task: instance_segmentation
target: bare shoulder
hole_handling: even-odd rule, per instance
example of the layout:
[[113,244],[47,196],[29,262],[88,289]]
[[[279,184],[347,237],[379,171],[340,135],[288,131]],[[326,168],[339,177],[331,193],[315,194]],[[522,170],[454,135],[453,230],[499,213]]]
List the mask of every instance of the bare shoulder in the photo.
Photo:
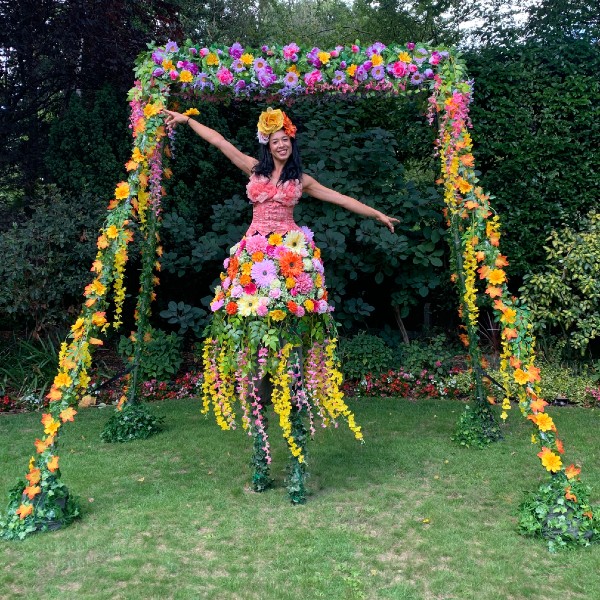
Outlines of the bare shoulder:
[[315,179],[311,176],[303,172],[302,177],[302,181],[301,181],[303,189],[308,192],[312,189],[313,189],[318,185],[319,185],[316,179]]

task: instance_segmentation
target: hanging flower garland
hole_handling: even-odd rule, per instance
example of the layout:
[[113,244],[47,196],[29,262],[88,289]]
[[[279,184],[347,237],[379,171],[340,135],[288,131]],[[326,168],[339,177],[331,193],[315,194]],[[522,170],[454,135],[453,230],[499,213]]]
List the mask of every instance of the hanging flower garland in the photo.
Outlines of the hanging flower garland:
[[[485,287],[484,297],[492,305],[495,318],[500,326],[502,347],[500,369],[504,392],[501,418],[506,420],[512,397],[517,399],[520,411],[535,427],[530,441],[539,446],[538,456],[544,469],[553,475],[552,485],[543,485],[533,499],[523,505],[520,526],[525,533],[547,537],[551,549],[572,544],[588,544],[598,529],[598,520],[587,500],[588,492],[579,481],[580,468],[572,464],[566,467],[563,462],[564,447],[552,417],[544,411],[548,403],[540,397],[540,370],[535,365],[535,341],[529,310],[523,302],[509,293],[505,268],[509,263],[499,249],[501,233],[499,217],[492,212],[488,196],[482,190],[473,169],[472,141],[469,132],[468,106],[472,96],[471,84],[467,81],[445,97],[438,141],[448,218],[461,232],[462,262],[461,285],[463,319],[470,334],[462,337],[467,347],[476,335],[477,316],[479,311],[477,283],[482,282]],[[431,103],[430,114],[440,110],[439,100]],[[443,79],[436,76],[435,91],[440,92]],[[552,535],[548,534],[548,520],[554,528]],[[576,484],[578,493],[572,493]],[[562,504],[567,509],[559,511]]]

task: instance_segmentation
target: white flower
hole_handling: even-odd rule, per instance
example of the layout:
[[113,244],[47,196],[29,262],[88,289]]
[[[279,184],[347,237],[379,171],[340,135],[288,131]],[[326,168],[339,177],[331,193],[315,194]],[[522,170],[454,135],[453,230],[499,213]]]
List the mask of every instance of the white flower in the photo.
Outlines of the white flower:
[[285,236],[283,240],[283,245],[289,249],[297,253],[304,253],[306,250],[306,241],[302,232],[293,230],[288,232]]
[[306,258],[304,259],[303,260],[303,267],[305,272],[311,272],[313,269],[313,264],[311,259],[307,258]]
[[256,314],[256,310],[259,304],[259,298],[255,296],[244,294],[238,301],[238,311],[241,316],[250,316]]

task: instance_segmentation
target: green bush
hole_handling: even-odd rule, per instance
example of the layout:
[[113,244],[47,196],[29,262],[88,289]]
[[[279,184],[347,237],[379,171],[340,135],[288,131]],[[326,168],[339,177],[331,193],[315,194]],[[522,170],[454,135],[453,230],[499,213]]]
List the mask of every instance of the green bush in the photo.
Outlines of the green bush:
[[399,358],[400,364],[405,370],[413,373],[417,373],[424,369],[436,374],[443,375],[448,373],[454,361],[455,356],[463,351],[461,348],[451,343],[445,334],[440,334],[428,339],[420,340],[414,340],[407,344],[402,343],[399,347],[400,354]]
[[[540,367],[540,396],[549,403],[563,399],[569,403],[586,406],[595,404],[595,398],[586,390],[598,388],[598,379],[595,372],[582,370],[576,371],[567,367],[541,362]],[[518,384],[512,380],[510,385],[512,399],[518,398]],[[489,373],[496,381],[501,382],[500,371],[490,369]],[[501,395],[502,391],[495,386],[491,386],[491,390],[494,395]]]
[[541,397],[548,402],[552,402],[558,399],[565,399],[572,403],[580,405],[589,405],[595,402],[592,396],[587,390],[591,388],[597,387],[597,379],[593,374],[583,372],[577,373],[570,369],[547,364],[542,364],[540,373],[541,381]]
[[569,348],[583,354],[588,350],[591,341],[600,337],[600,212],[593,210],[584,218],[576,229],[566,226],[558,230],[553,230],[544,248],[546,252],[546,265],[533,274],[527,275],[520,292],[532,310],[537,329],[561,333]]
[[146,439],[151,436],[164,430],[163,422],[165,417],[155,417],[145,404],[126,404],[122,409],[115,412],[106,424],[101,434],[102,441],[109,443],[125,442],[140,439]]
[[60,343],[58,337],[50,337],[38,340],[20,339],[14,335],[10,341],[0,343],[0,392],[7,393],[18,400],[19,406],[31,410],[42,408],[47,401],[44,397],[56,374]]
[[361,379],[369,373],[377,375],[393,367],[392,366],[393,352],[380,337],[363,332],[361,332],[341,344],[340,348],[343,374],[349,379]]
[[84,287],[91,279],[89,268],[96,251],[95,242],[105,211],[106,201],[87,192],[76,198],[61,194],[53,185],[38,188],[33,215],[23,223],[17,224],[0,236],[0,320],[17,330],[33,329],[37,331],[50,330],[68,325],[79,311]]
[[[144,380],[155,379],[161,381],[166,381],[172,378],[178,371],[182,362],[182,338],[174,332],[167,333],[159,329],[151,328],[148,333],[148,339],[141,341],[139,375]],[[121,336],[118,346],[119,354],[130,361],[134,361],[134,353],[135,349],[133,341],[129,338]]]

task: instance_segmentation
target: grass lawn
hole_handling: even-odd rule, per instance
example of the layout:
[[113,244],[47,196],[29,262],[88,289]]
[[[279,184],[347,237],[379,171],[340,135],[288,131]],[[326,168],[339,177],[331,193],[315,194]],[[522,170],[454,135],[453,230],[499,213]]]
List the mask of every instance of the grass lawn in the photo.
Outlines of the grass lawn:
[[[145,441],[114,445],[103,444],[98,436],[112,409],[83,409],[61,438],[61,466],[65,483],[81,498],[83,518],[64,530],[33,536],[22,542],[0,542],[0,598],[254,599],[259,600],[326,599],[587,600],[600,598],[600,546],[552,555],[542,542],[521,537],[516,530],[516,511],[525,491],[534,490],[545,476],[529,440],[531,430],[514,409],[504,430],[507,439],[483,451],[460,449],[449,440],[462,405],[458,402],[369,399],[350,403],[365,431],[366,445],[360,446],[346,429],[319,431],[309,448],[310,496],[306,506],[290,506],[283,482],[287,458],[277,425],[272,427],[276,488],[260,495],[248,489],[251,440],[240,431],[222,432],[213,421],[200,415],[197,401],[173,401],[153,405],[156,413],[167,416],[168,431]],[[567,462],[580,462],[585,480],[594,487],[593,504],[600,504],[600,445],[597,438],[600,410],[564,408],[551,410],[565,444]],[[24,475],[34,439],[41,434],[40,414],[0,415],[0,500],[4,508],[8,489]]]

